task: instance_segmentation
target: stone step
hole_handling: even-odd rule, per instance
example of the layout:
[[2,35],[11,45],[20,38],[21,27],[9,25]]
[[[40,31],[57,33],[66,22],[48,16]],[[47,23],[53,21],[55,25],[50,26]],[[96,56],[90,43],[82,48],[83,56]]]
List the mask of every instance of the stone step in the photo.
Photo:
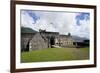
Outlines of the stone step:
[[63,48],[61,47],[56,45],[52,45],[52,47],[57,48]]

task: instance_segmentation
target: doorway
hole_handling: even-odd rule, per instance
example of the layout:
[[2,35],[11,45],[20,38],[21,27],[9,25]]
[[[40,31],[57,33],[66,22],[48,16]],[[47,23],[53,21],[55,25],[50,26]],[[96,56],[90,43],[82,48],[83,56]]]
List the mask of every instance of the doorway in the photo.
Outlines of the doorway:
[[50,39],[50,45],[52,49],[54,47],[51,45],[55,45],[55,39],[56,38],[52,37]]

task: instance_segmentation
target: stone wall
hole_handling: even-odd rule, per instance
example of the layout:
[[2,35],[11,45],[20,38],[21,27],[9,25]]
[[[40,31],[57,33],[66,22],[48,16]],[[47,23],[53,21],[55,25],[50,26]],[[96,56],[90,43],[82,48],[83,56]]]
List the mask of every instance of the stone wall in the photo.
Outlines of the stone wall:
[[71,36],[64,35],[60,35],[59,39],[60,37],[60,46],[65,47],[74,47],[73,41],[74,43],[74,41]]
[[48,43],[47,39],[44,39],[41,35],[40,33],[36,33],[36,35],[34,35],[34,36],[30,42],[30,50],[32,50],[43,49],[48,48],[48,44],[47,41]]
[[28,46],[30,41],[35,34],[31,33],[21,33],[21,51],[29,51],[29,50]]
[[31,33],[27,33],[21,34],[21,50],[24,51],[28,51],[40,49],[52,48],[52,45],[63,47],[72,47],[76,46],[73,44],[74,40],[72,39],[71,35],[59,35],[59,33],[55,32],[48,32],[42,31],[44,32]]

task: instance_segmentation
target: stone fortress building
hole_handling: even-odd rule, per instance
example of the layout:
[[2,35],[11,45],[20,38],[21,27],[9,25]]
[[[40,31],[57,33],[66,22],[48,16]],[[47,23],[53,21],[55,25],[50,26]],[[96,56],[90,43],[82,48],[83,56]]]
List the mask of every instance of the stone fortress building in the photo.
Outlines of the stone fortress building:
[[72,37],[70,33],[67,34],[69,35],[60,35],[59,32],[51,32],[44,30],[39,29],[39,32],[33,31],[34,30],[27,28],[30,30],[26,31],[23,31],[21,28],[21,51],[28,51],[40,49],[53,48],[54,47],[59,48],[64,47],[62,48],[67,47],[76,47],[78,44]]

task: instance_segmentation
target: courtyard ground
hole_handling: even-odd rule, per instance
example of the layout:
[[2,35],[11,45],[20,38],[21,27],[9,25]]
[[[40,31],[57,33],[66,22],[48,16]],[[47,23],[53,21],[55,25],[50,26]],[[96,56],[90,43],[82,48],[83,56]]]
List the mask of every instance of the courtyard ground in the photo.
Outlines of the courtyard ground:
[[55,61],[61,61],[76,60],[84,60],[89,59],[89,48],[87,47],[83,48],[50,48],[39,50],[35,50],[28,52],[21,52],[21,61],[22,63],[25,62],[23,63],[30,62],[40,62]]

